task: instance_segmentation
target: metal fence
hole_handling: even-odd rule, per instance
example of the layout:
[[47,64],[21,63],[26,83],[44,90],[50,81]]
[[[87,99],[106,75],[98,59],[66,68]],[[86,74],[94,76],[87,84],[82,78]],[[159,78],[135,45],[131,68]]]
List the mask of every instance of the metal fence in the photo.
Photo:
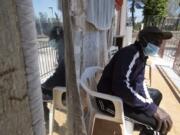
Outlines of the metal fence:
[[176,57],[176,53],[178,48],[180,37],[180,32],[172,32],[173,34],[173,38],[169,40],[166,41],[163,50],[164,48],[163,53],[163,58],[168,64],[169,62],[169,66],[172,67],[173,67],[174,62]]
[[178,47],[176,51],[175,58],[173,66],[174,71],[180,76],[180,40],[178,46]]
[[157,26],[161,29],[167,31],[171,31],[173,34],[173,38],[169,40],[166,41],[162,46],[160,50],[160,55],[169,66],[180,76],[180,17],[172,17],[158,18],[158,16],[150,16],[146,19],[149,19],[149,21],[147,20],[146,26]]
[[40,73],[41,83],[43,83],[46,79],[52,75],[54,71],[57,64],[57,58],[56,60],[57,54],[57,53],[55,49],[53,47],[49,46],[48,42],[48,38],[39,38],[37,43],[38,47],[39,59],[39,67]]
[[166,41],[164,46],[162,52],[163,55],[160,55],[164,57],[163,58],[176,73],[180,76],[180,17],[176,17],[172,18],[169,17],[165,19],[163,23],[162,29],[170,31],[173,33],[173,38],[169,40]]

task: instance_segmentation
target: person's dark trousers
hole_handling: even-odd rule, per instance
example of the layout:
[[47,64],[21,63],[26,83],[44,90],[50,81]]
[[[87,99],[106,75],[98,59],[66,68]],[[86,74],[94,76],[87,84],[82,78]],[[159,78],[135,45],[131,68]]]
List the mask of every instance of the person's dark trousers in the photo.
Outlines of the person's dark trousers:
[[[65,74],[65,66],[64,61],[63,61],[59,63],[58,66],[55,71],[53,75],[44,82],[41,86],[42,91],[43,95],[43,100],[44,100],[43,104],[44,110],[45,120],[47,124],[49,120],[49,110],[47,106],[47,102],[45,101],[52,100],[53,96],[53,88],[57,86],[64,86],[66,85]],[[65,101],[65,96],[63,97],[64,99]]]
[[[130,117],[128,118],[134,119],[134,120],[144,124],[148,126],[153,128],[155,130],[157,128],[157,124],[158,124],[156,120],[153,116],[149,117],[151,116],[148,116],[142,112],[138,111],[136,111],[132,108],[127,106],[128,105],[124,105],[124,112],[125,116]],[[162,94],[158,91],[160,90],[150,88],[149,91],[149,93],[153,101],[156,105],[159,105],[161,101],[162,97]],[[154,131],[153,130],[149,130],[145,128],[144,127],[140,134],[141,135],[153,135],[154,133]]]
[[63,61],[59,63],[58,66],[52,76],[49,78],[41,85],[43,96],[48,97],[49,97],[49,100],[52,100],[52,94],[53,96],[52,91],[52,89],[56,86],[64,86],[66,85],[65,76],[65,66],[64,61]]

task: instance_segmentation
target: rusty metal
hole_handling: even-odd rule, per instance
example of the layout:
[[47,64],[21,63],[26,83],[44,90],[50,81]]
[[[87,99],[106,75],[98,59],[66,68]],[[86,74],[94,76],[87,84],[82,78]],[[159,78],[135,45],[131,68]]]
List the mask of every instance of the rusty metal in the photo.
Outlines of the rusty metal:
[[0,77],[7,75],[10,73],[17,71],[15,70],[17,69],[13,67],[13,68],[6,69],[5,71],[0,71]]
[[159,55],[162,59],[163,57],[165,48],[166,42],[167,41],[163,41],[163,42],[160,48],[159,53]]

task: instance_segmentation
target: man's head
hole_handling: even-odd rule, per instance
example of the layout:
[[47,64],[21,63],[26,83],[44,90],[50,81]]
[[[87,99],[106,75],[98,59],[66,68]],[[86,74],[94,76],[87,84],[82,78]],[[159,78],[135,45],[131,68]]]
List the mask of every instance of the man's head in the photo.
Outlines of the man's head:
[[164,39],[165,40],[172,38],[172,33],[170,32],[164,32],[162,31],[158,28],[154,26],[150,26],[152,27],[146,27],[142,30],[139,33],[138,38],[141,43],[142,43],[143,47],[144,54],[147,56],[152,56],[158,53],[160,47]]
[[54,26],[50,32],[50,36],[49,34],[50,40],[58,40],[63,38],[63,28],[59,26]]
[[[158,46],[159,48],[160,46],[161,45],[163,40],[166,40],[172,38],[172,33],[170,32],[164,32],[162,31],[158,28],[154,26],[148,26],[150,27],[146,27],[140,31],[138,37],[140,41],[150,42]],[[144,46],[145,48],[147,44],[145,44]]]

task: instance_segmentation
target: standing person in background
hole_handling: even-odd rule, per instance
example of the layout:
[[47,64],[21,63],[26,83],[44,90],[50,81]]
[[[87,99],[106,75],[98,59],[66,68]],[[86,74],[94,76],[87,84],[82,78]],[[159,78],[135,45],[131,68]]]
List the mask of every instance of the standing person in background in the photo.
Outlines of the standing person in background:
[[[62,27],[58,26],[54,26],[50,33],[50,35],[49,42],[50,46],[55,47],[57,50],[57,59],[58,65],[53,74],[53,75],[48,78],[41,86],[42,91],[43,95],[43,99],[44,103],[43,102],[44,107],[45,119],[47,123],[49,116],[49,110],[47,106],[47,102],[45,101],[52,100],[53,92],[53,88],[56,86],[66,86],[65,69],[64,52],[64,36]],[[62,100],[66,101],[65,100],[65,96],[67,95],[63,95]],[[48,124],[47,125],[48,127]]]
[[[98,92],[104,93],[120,97],[123,101],[124,111],[125,116],[126,116],[145,125],[151,128],[147,130],[145,126],[139,135],[153,135],[157,131],[162,135],[166,135],[170,130],[172,126],[172,122],[171,118],[168,113],[159,107],[160,102],[162,98],[162,95],[159,90],[151,88],[147,88],[144,83],[144,79],[145,67],[148,56],[152,56],[157,54],[162,43],[164,39],[169,39],[172,37],[172,33],[168,32],[162,32],[159,28],[155,27],[147,27],[139,32],[138,39],[135,43],[129,46],[120,49],[113,57],[109,63],[105,68],[102,75],[97,87]],[[100,110],[110,115],[114,115],[114,107],[111,102],[101,99],[97,99],[97,104]]]
[[41,86],[43,94],[43,99],[46,100],[52,100],[52,89],[56,86],[64,86],[66,85],[65,76],[65,71],[64,54],[64,46],[63,31],[62,27],[56,26],[51,30],[50,35],[50,37],[49,42],[50,46],[55,47],[57,50],[57,59],[58,65],[54,72],[52,76],[45,81]]

